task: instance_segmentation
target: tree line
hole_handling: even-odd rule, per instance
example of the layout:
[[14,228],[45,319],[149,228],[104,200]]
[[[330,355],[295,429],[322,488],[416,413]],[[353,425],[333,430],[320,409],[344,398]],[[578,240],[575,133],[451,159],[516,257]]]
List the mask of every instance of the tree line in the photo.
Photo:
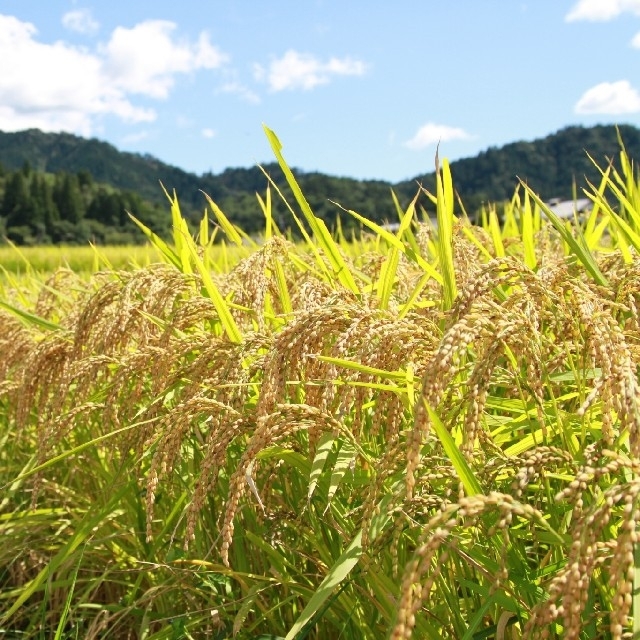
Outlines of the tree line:
[[[54,174],[35,170],[26,161],[20,169],[9,172],[0,163],[0,243],[5,238],[19,245],[72,244],[127,244],[145,242],[145,237],[129,218],[129,212],[162,237],[170,237],[170,217],[169,203],[160,185],[156,187],[162,198],[161,202],[148,200],[135,191],[119,189],[111,185],[96,182],[91,173],[84,169],[76,172],[60,171]],[[379,222],[395,219],[396,214],[389,186],[385,183],[367,183],[351,179],[335,179],[320,173],[298,174],[304,193],[317,216],[325,220],[329,226],[335,226],[339,214],[346,231],[356,224],[336,203],[357,209],[359,213]],[[233,222],[249,234],[258,234],[264,229],[264,219],[255,193],[263,195],[269,181],[257,167],[250,183],[253,191],[213,184],[207,193],[219,193],[216,202]],[[183,214],[195,230],[206,205],[203,191],[177,193]],[[274,219],[283,231],[292,228],[293,235],[299,235],[288,208],[274,193],[272,210]],[[276,173],[276,166],[270,166],[277,186],[291,204],[294,198],[284,180]],[[233,184],[234,176],[246,180],[246,170],[228,170],[223,177]],[[355,200],[359,206],[351,205]]]
[[0,164],[0,236],[20,245],[65,244],[85,244],[90,241],[99,244],[124,244],[142,242],[144,238],[129,219],[128,211],[165,236],[169,230],[166,212],[159,204],[146,201],[133,191],[122,191],[107,185],[96,183],[90,173],[84,170],[73,173],[62,171],[52,174],[33,170],[27,162],[20,170],[7,171]]
[[[151,156],[121,152],[108,143],[67,134],[54,134],[33,130],[0,134],[0,180],[0,243],[5,236],[18,244],[60,243],[138,243],[145,239],[126,214],[130,212],[162,236],[168,234],[170,222],[168,203],[159,182],[178,195],[183,213],[196,229],[206,204],[203,192],[208,194],[235,224],[251,235],[261,232],[265,222],[255,194],[265,195],[269,176],[291,204],[295,201],[277,164],[246,168],[229,168],[219,174],[206,173],[199,176],[166,164]],[[587,182],[597,183],[600,175],[591,158],[604,167],[610,158],[615,163],[619,153],[619,134],[631,159],[640,160],[640,129],[629,125],[566,128],[547,137],[529,142],[521,141],[486,150],[475,156],[450,163],[455,187],[469,216],[473,217],[486,202],[499,203],[510,199],[520,178],[527,183],[544,199],[580,197]],[[428,170],[410,180],[393,184],[382,180],[360,180],[292,169],[313,211],[331,227],[335,227],[339,216],[344,230],[358,225],[340,206],[380,223],[398,220],[391,190],[403,208],[417,195],[419,183],[432,192],[436,189],[433,157]],[[289,210],[273,192],[273,217],[282,229],[297,230]],[[429,199],[422,193],[417,202],[428,214],[434,211]]]

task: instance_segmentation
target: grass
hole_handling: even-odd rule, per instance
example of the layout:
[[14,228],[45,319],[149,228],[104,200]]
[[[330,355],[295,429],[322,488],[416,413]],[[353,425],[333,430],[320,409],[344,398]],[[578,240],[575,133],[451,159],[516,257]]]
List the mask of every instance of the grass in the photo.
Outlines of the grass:
[[522,187],[503,211],[486,210],[481,226],[472,226],[454,201],[453,179],[444,160],[432,202],[439,224],[420,223],[414,205],[398,209],[400,227],[395,234],[359,217],[367,234],[350,244],[315,217],[287,166],[278,138],[265,131],[297,202],[287,204],[305,240],[293,245],[275,225],[270,210],[275,184],[258,201],[265,218],[265,238],[253,245],[213,202],[210,211],[220,243],[213,252],[206,219],[196,240],[186,233],[177,199],[171,198],[174,239],[166,244],[145,228],[161,262],[123,271],[105,269],[88,277],[63,269],[43,283],[34,268],[28,283],[5,284],[0,320],[0,528],[0,635],[13,638],[371,638],[640,638],[640,606],[637,602],[640,439],[637,381],[640,289],[638,179],[622,148],[621,175],[609,167],[593,190],[594,214],[569,226],[553,217],[536,195]]

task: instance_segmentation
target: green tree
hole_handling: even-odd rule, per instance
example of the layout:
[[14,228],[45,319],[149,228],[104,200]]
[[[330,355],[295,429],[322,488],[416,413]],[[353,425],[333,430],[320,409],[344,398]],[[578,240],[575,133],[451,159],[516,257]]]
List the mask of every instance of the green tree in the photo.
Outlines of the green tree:
[[123,205],[121,196],[116,192],[109,192],[105,189],[101,187],[92,200],[87,210],[86,216],[90,219],[96,220],[106,225],[113,226],[120,226],[121,209],[123,211]]
[[65,220],[77,225],[85,215],[85,208],[77,176],[75,174],[63,173],[56,176],[56,183],[54,191],[54,200],[59,211],[61,220]]
[[47,235],[50,235],[54,224],[61,218],[56,204],[53,197],[53,189],[51,185],[47,180],[44,174],[35,174],[32,180],[37,186],[31,189],[35,192],[38,201],[38,205],[43,213],[43,219]]
[[44,175],[32,173],[29,182],[29,197],[26,215],[29,227],[32,229],[34,238],[37,243],[46,243],[48,239],[45,220],[46,216],[46,199],[45,194],[46,186],[44,183]]
[[84,191],[86,189],[91,190],[94,184],[92,175],[88,170],[84,169],[77,172],[77,177],[80,188]]
[[41,224],[44,225],[46,200],[44,192],[45,188],[43,176],[34,174],[29,182],[29,202],[28,206],[29,218],[29,222],[30,226],[34,227]]
[[27,225],[29,222],[28,218],[29,214],[30,202],[28,183],[23,173],[19,171],[10,174],[6,182],[1,211],[3,215],[7,218],[7,226]]

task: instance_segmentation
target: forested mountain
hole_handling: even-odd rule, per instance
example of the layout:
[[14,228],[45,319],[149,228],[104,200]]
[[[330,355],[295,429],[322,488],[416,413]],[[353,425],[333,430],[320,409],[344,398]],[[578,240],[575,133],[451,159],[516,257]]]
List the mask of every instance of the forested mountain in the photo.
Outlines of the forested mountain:
[[[0,133],[0,235],[22,244],[49,242],[127,242],[142,238],[125,214],[126,209],[160,232],[168,232],[168,206],[158,182],[177,192],[184,212],[195,221],[206,205],[201,190],[209,194],[232,220],[248,232],[257,232],[264,224],[254,193],[264,193],[267,181],[260,168],[230,168],[217,175],[209,173],[199,176],[166,164],[150,156],[121,152],[108,143],[67,134],[49,134],[34,129],[15,133]],[[475,212],[483,202],[499,202],[511,197],[519,176],[544,198],[560,197],[571,198],[574,178],[579,190],[585,185],[585,176],[596,182],[599,174],[586,152],[603,166],[608,158],[617,158],[619,150],[616,128],[612,126],[570,127],[534,142],[517,142],[484,151],[477,156],[451,162],[454,184],[469,214]],[[435,174],[431,172],[397,184],[380,181],[364,181],[294,170],[305,194],[316,214],[332,224],[340,210],[333,201],[378,221],[395,219],[396,215],[390,192],[393,188],[404,206],[416,193],[418,181],[430,190],[434,190]],[[629,155],[637,161],[640,157],[640,129],[623,124],[619,129]],[[288,193],[281,172],[275,163],[263,167],[283,190]],[[291,222],[285,207],[275,199],[275,215],[283,227]],[[343,223],[348,223],[348,216],[342,215]]]
[[[462,159],[451,163],[454,185],[468,211],[475,211],[482,202],[499,202],[511,198],[519,177],[545,200],[557,197],[571,199],[574,179],[580,198],[587,181],[598,183],[600,175],[587,153],[604,169],[608,159],[618,160],[620,149],[615,126],[595,126],[587,128],[574,126],[566,128],[544,138],[529,142],[522,141],[511,143],[499,148],[492,147],[474,157]],[[640,129],[629,125],[620,125],[618,129],[628,154],[637,163],[640,159]],[[399,193],[410,193],[416,183],[414,179],[394,186]],[[434,173],[422,179],[423,185],[430,190],[435,187]]]

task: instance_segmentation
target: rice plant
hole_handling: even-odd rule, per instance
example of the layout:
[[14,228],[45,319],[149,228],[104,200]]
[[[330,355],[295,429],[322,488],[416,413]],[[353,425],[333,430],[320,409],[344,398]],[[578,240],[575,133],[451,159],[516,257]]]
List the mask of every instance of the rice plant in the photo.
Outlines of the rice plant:
[[278,137],[265,130],[295,200],[286,203],[304,241],[293,244],[273,222],[272,198],[284,197],[272,182],[257,204],[265,219],[264,238],[250,240],[212,200],[196,240],[188,233],[175,193],[169,195],[174,235],[169,244],[140,224],[162,261],[131,270],[104,269],[87,279],[65,270],[23,289],[5,285],[0,311],[0,533],[0,634],[18,638],[415,638],[640,638],[640,605],[637,601],[640,444],[638,370],[640,337],[639,180],[621,144],[620,174],[610,165],[589,192],[595,206],[587,220],[564,224],[524,185],[503,209],[489,208],[475,227],[458,208],[448,162],[439,162],[436,194],[428,194],[438,226],[422,220],[414,201],[398,209],[399,229],[394,233],[343,207],[362,224],[362,236],[350,243],[314,215],[285,160]]

